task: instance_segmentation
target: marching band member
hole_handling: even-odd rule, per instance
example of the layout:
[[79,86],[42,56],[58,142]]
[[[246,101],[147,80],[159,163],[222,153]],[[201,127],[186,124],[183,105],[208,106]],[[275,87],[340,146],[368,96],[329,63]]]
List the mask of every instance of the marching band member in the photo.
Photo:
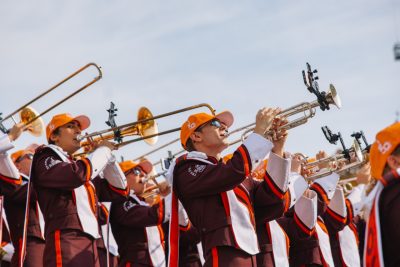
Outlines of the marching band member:
[[[99,262],[96,244],[96,239],[100,237],[97,216],[97,197],[101,201],[120,201],[126,198],[126,182],[111,152],[114,147],[110,142],[103,141],[98,145],[97,149],[86,158],[75,160],[71,157],[80,147],[78,137],[84,129],[88,128],[90,124],[89,118],[83,115],[75,117],[65,113],[54,116],[46,128],[46,135],[49,145],[43,145],[37,149],[32,162],[31,178],[46,224],[45,235],[46,241],[43,262],[44,266],[99,266]],[[106,179],[101,179],[98,175],[102,172],[106,173],[107,169],[112,175],[104,175]]]
[[400,218],[399,214],[400,202],[400,123],[396,122],[380,131],[376,136],[376,140],[372,145],[370,151],[371,174],[373,178],[380,180],[375,187],[376,191],[373,203],[367,223],[364,253],[364,266],[368,267],[373,266],[400,266],[399,242],[400,238]]
[[[146,175],[150,173],[153,167],[149,161],[143,160],[138,163],[130,160],[119,163],[126,177],[128,186],[132,190],[127,201],[111,203],[110,220],[113,233],[118,246],[120,257],[120,266],[128,267],[129,266],[150,266],[161,267],[166,265],[164,242],[164,235],[161,224],[169,220],[169,204],[165,204],[169,199],[163,199],[156,204],[151,206],[137,195],[139,195],[144,192],[145,186],[141,181]],[[160,195],[164,197],[170,194],[170,187],[160,187]]]
[[[100,267],[117,267],[118,265],[118,260],[119,256],[118,251],[118,246],[112,233],[112,229],[109,220],[109,213],[111,202],[98,203],[98,215],[99,213],[98,219],[101,230],[100,233],[102,238],[97,239],[97,246],[99,257]],[[107,261],[109,264],[107,266]]]
[[[30,199],[28,219],[27,236],[23,237],[24,231],[25,212],[27,203],[27,191],[30,172],[35,146],[31,146],[25,149],[16,151],[9,157],[6,152],[6,148],[9,149],[13,147],[10,141],[15,137],[1,136],[0,173],[0,183],[2,188],[15,188],[5,194],[4,208],[8,219],[12,241],[16,249],[11,262],[11,266],[20,266],[24,261],[24,266],[43,266],[44,238],[43,234],[44,228],[44,223],[42,214],[40,210],[35,195]],[[11,136],[17,131],[22,131],[21,125],[15,125],[10,132]],[[24,251],[23,238],[26,238],[26,255],[24,258]]]
[[[204,113],[192,114],[181,128],[181,144],[189,153],[177,159],[170,168],[166,176],[173,176],[173,191],[170,230],[169,234],[170,238],[169,266],[178,266],[178,243],[179,225],[178,206],[181,201],[192,224],[200,231],[206,266],[256,266],[255,254],[259,253],[259,249],[255,227],[254,207],[259,208],[263,207],[267,208],[272,194],[277,194],[283,199],[287,186],[287,182],[290,165],[290,159],[283,159],[283,146],[287,135],[286,131],[278,133],[273,143],[264,137],[264,133],[271,128],[275,119],[277,124],[281,123],[276,117],[280,110],[265,108],[258,112],[256,119],[256,126],[254,131],[234,153],[231,159],[224,163],[221,159],[220,153],[228,146],[227,137],[227,129],[233,124],[233,115],[227,111],[214,116]],[[270,152],[268,172],[264,175],[264,182],[257,182],[250,178],[246,179]],[[274,215],[278,217],[282,215],[283,207]],[[273,217],[269,212],[268,216]]]
[[[285,229],[290,225],[295,225],[297,224],[287,222],[289,219],[293,223],[293,217],[290,218],[285,216],[285,217],[279,219],[261,223],[257,225],[257,234],[260,246],[260,252],[257,256],[257,266],[289,266],[289,253],[290,241]],[[291,172],[289,178],[289,189],[285,196],[287,203],[285,210],[292,208],[299,199],[303,197],[307,199],[309,194],[303,196],[303,193],[308,189],[308,184],[303,177],[299,174],[302,160],[297,157],[293,157],[291,163]],[[316,194],[312,201],[301,201],[297,208],[299,208],[302,204],[308,206],[300,209],[304,210],[297,216],[305,217],[313,217],[314,213],[316,213],[316,208],[314,208],[314,201],[316,204]],[[300,237],[303,231],[299,231]],[[295,233],[290,232],[291,235],[295,235]],[[287,230],[291,232],[295,230]],[[311,229],[314,228],[310,226]]]

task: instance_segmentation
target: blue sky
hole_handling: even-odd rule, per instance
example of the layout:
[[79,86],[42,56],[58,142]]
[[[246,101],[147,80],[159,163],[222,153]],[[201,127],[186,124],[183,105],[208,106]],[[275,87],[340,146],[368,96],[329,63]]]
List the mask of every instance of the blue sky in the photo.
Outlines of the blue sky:
[[[117,120],[120,124],[135,120],[138,108],[145,105],[157,114],[204,102],[211,104],[218,111],[229,109],[235,114],[235,128],[253,121],[257,110],[264,106],[277,106],[285,108],[301,102],[315,100],[302,83],[301,71],[307,62],[319,70],[320,88],[325,91],[330,83],[334,84],[342,98],[343,106],[341,110],[334,109],[324,112],[318,110],[316,115],[307,125],[291,130],[286,149],[294,152],[301,151],[310,155],[323,148],[331,153],[335,147],[327,143],[319,127],[327,125],[335,131],[341,130],[347,144],[351,143],[349,135],[354,131],[362,129],[371,143],[376,132],[394,121],[396,110],[400,110],[400,62],[394,62],[392,47],[400,32],[400,1],[210,1],[110,1],[92,0],[70,1],[17,1],[0,0],[0,64],[1,112],[7,114],[88,62],[96,62],[103,67],[104,78],[83,93],[60,106],[52,114],[65,111],[75,114],[87,114],[92,120],[91,131],[104,129],[109,102],[113,101],[119,109]],[[95,72],[89,71],[34,106],[38,110],[68,94],[84,82],[94,77]],[[144,144],[138,143],[122,149],[117,154],[129,158],[134,158],[152,148]],[[158,122],[161,130],[179,127],[189,113],[164,119]],[[17,144],[22,147],[32,142],[45,142],[44,138],[36,139],[25,134]],[[159,145],[175,138],[177,133],[160,138]],[[153,155],[150,159],[154,161],[166,152]],[[48,123],[52,115],[45,115],[44,120]],[[174,151],[180,149],[179,145],[170,147]]]

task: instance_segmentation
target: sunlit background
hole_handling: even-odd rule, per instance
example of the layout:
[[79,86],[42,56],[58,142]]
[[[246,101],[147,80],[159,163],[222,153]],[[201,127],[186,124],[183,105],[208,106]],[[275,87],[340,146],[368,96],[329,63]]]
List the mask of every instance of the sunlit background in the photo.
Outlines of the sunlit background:
[[[342,100],[342,108],[322,112],[318,109],[315,116],[306,124],[290,131],[286,150],[311,155],[322,149],[331,153],[338,147],[328,143],[322,133],[321,126],[328,125],[334,132],[341,131],[347,146],[351,144],[351,132],[363,130],[369,142],[373,142],[376,132],[395,121],[400,109],[400,61],[395,61],[393,47],[400,35],[400,1],[288,1],[284,3],[276,1],[139,1],[124,0],[114,1],[96,0],[22,1],[0,0],[0,110],[5,116],[87,63],[94,62],[102,67],[104,78],[43,117],[46,124],[54,114],[65,112],[88,115],[92,122],[89,132],[106,129],[107,111],[112,100],[118,109],[117,124],[123,124],[137,120],[137,110],[144,105],[156,115],[201,103],[208,103],[219,112],[228,109],[236,116],[233,129],[254,121],[257,110],[266,106],[286,108],[298,103],[315,101],[315,97],[305,87],[301,73],[307,61],[318,70],[320,90],[327,90],[330,83],[334,84]],[[32,105],[39,113],[97,76],[96,69],[90,68],[81,75]],[[116,154],[127,159],[136,158],[154,148],[141,141],[120,149]],[[208,110],[201,109],[158,120],[159,131],[179,127],[191,113]],[[24,134],[16,143],[16,148],[22,148],[33,142],[46,143],[45,137],[37,138]],[[181,148],[179,142],[148,157],[154,162],[167,155],[167,149],[177,153]],[[156,147],[179,137],[177,132],[160,137]],[[4,124],[9,128],[12,124],[9,119]]]

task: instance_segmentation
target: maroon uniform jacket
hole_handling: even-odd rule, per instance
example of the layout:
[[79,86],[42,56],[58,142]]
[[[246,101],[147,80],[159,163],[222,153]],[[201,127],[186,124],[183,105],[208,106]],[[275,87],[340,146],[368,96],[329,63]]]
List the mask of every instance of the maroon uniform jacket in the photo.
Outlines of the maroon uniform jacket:
[[[50,264],[63,264],[76,265],[78,262],[82,264],[98,264],[97,253],[97,249],[93,243],[95,239],[99,237],[100,229],[97,221],[99,201],[111,202],[126,199],[126,190],[120,190],[112,186],[104,179],[97,177],[91,180],[92,172],[92,167],[91,163],[88,159],[84,159],[76,161],[65,162],[61,156],[51,148],[47,146],[42,146],[37,149],[32,162],[31,181],[37,194],[39,204],[44,216],[45,222],[45,228],[46,246],[44,258],[46,263]],[[80,218],[77,196],[75,190],[81,188],[86,191],[87,198],[79,201],[86,201],[88,215],[92,218],[91,225],[95,225],[93,229],[84,228],[82,220],[87,219],[84,217]],[[66,244],[74,244],[73,248]]]
[[[162,246],[164,246],[164,239],[163,235],[162,224],[165,220],[165,200],[161,200],[158,204],[151,206],[141,204],[137,197],[130,196],[128,200],[119,202],[112,203],[110,213],[110,221],[113,234],[117,243],[120,256],[120,266],[126,266],[129,262],[133,267],[136,264],[147,266],[154,266],[149,251],[149,244],[151,241],[146,232],[146,227],[157,227],[160,235],[160,240],[153,240],[156,242],[161,242]],[[164,254],[164,265],[165,263],[165,252]]]
[[[18,266],[18,260],[20,256],[22,247],[22,238],[24,229],[25,211],[27,196],[28,179],[22,176],[18,179],[7,177],[0,174],[0,187],[3,195],[5,196],[4,205],[5,210],[10,229],[10,234],[15,250],[12,261],[12,266]],[[44,244],[44,238],[41,231],[39,220],[39,208],[34,193],[30,200],[28,224],[27,232],[28,242],[33,238],[36,242]],[[27,253],[36,254],[40,252],[34,250]]]
[[[266,172],[262,182],[247,178],[249,174],[248,171],[253,168],[250,153],[244,144],[235,151],[232,158],[227,163],[221,162],[209,156],[207,160],[214,163],[214,166],[197,160],[185,159],[177,160],[173,176],[174,177],[173,186],[174,191],[184,207],[192,224],[199,230],[203,247],[204,255],[208,255],[214,247],[226,246],[236,248],[238,247],[231,227],[232,225],[231,217],[227,213],[225,203],[221,193],[231,190],[233,190],[239,200],[247,206],[254,228],[256,220],[259,221],[271,220],[279,217],[283,214],[285,204],[282,200],[285,194],[274,183],[271,177]],[[254,215],[254,209],[259,210],[256,218]]]

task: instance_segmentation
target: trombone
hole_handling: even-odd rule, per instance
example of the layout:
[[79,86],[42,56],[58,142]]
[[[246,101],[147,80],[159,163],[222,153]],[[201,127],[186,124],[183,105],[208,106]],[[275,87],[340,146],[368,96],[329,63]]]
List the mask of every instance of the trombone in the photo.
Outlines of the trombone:
[[[10,131],[3,126],[3,122],[11,118],[16,125],[17,123],[13,116],[19,113],[20,118],[20,122],[25,125],[25,130],[29,131],[33,136],[39,136],[43,133],[44,129],[44,124],[41,118],[50,111],[61,104],[74,96],[82,91],[102,78],[102,74],[101,67],[94,63],[88,63],[61,81],[39,95],[13,112],[3,118],[0,118],[0,130],[6,133],[6,132]],[[52,91],[72,78],[76,76],[91,66],[95,67],[98,72],[97,76],[77,90],[66,97],[62,99],[44,111],[40,113],[36,112],[30,105],[39,99],[43,97]]]
[[[315,116],[316,111],[316,107],[321,107],[322,110],[327,109],[321,103],[319,97],[317,100],[310,102],[305,102],[295,105],[280,112],[276,117],[282,118],[286,118],[300,113],[304,113],[304,115],[289,122],[277,128],[278,131],[283,130],[288,130],[296,127],[300,125],[304,124],[311,118]],[[334,86],[331,83],[327,93],[321,94],[323,98],[324,103],[329,107],[329,105],[335,105],[339,110],[341,106],[341,101],[339,96]],[[242,134],[242,140],[245,139],[249,132],[254,131],[255,127],[251,127]],[[271,135],[275,130],[270,129],[264,135]],[[254,126],[255,122],[247,126],[249,127]]]
[[[147,108],[143,107],[139,110],[138,115],[138,120],[130,123],[100,131],[85,135],[78,138],[79,142],[85,139],[89,140],[86,142],[82,142],[80,146],[86,147],[90,146],[91,142],[95,141],[95,142],[103,140],[110,140],[127,136],[138,135],[141,136],[131,140],[118,143],[116,146],[117,149],[123,146],[136,142],[144,140],[148,143],[152,145],[157,141],[158,136],[159,136],[178,131],[180,131],[180,127],[168,130],[162,132],[158,132],[157,125],[155,120],[161,118],[173,115],[195,109],[204,107],[208,108],[211,113],[215,116],[215,111],[209,104],[205,103],[200,104],[191,106],[170,112],[165,113],[155,116],[154,117]],[[92,138],[96,136],[96,138]]]

